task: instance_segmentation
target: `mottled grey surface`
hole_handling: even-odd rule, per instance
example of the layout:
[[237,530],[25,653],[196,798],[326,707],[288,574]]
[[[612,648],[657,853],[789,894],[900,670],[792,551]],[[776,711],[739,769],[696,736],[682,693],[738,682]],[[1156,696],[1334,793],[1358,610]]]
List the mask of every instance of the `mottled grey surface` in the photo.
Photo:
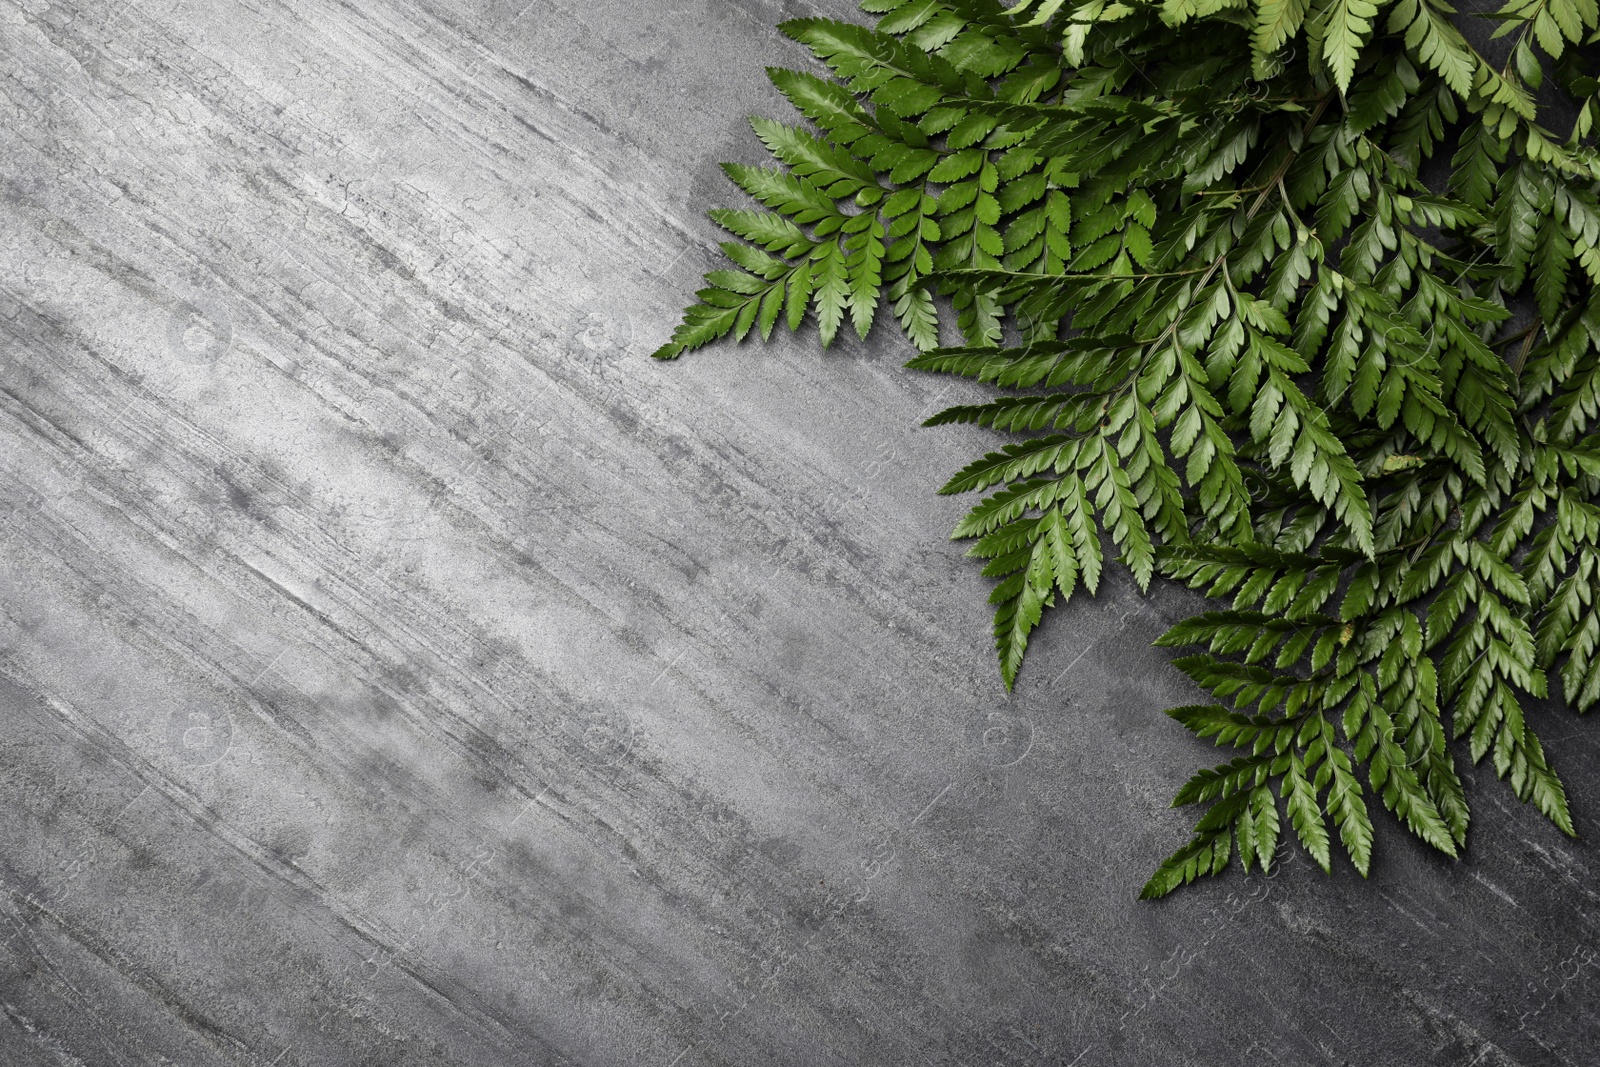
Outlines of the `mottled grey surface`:
[[1541,715],[1585,842],[1567,841],[1480,769],[1469,858],[1450,864],[1384,824],[1372,878],[1318,876],[1290,854],[1273,879],[1231,875],[1156,905],[1136,903],[1138,886],[1189,826],[1166,800],[1214,752],[1158,713],[1196,696],[1148,642],[1192,603],[1171,590],[1141,599],[1123,582],[1048,619],[1014,697],[1003,694],[987,643],[986,583],[944,536],[964,505],[932,491],[987,438],[915,424],[967,388],[900,370],[906,347],[886,332],[823,355],[810,337],[649,362],[715,251],[705,208],[732,199],[716,161],[760,158],[744,115],[785,113],[761,68],[806,59],[772,28],[782,17],[851,5],[715,0],[669,5],[578,0],[0,2],[0,919],[0,1065],[405,1065],[1185,1064],[1588,1065],[1600,1058],[1599,723]]

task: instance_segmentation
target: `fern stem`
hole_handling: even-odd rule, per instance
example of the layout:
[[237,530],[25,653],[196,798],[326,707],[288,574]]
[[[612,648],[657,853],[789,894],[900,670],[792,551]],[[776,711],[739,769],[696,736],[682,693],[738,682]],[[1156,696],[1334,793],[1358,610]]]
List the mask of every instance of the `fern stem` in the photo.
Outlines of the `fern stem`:
[[[1536,317],[1534,322],[1521,334],[1522,344],[1518,353],[1511,365],[1513,375],[1520,377],[1523,367],[1530,352],[1538,332],[1544,325],[1542,317]],[[1516,336],[1507,341],[1517,340]]]

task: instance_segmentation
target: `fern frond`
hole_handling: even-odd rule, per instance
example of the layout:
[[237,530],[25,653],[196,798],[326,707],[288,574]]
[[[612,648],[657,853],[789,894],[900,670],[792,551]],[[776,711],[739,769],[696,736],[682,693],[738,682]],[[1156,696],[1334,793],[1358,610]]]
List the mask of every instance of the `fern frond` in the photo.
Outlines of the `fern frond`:
[[[1167,0],[1150,4],[1049,0],[866,0],[877,28],[807,17],[781,27],[826,66],[822,74],[772,67],[768,76],[810,125],[751,120],[776,166],[724,168],[757,207],[714,211],[731,267],[714,270],[659,357],[813,317],[826,347],[847,321],[866,339],[885,305],[917,353],[908,368],[974,379],[993,395],[935,413],[925,425],[974,424],[997,439],[940,490],[982,495],[953,530],[992,581],[993,639],[1004,685],[1017,684],[1029,641],[1047,611],[1100,586],[1109,550],[1141,589],[1159,573],[1219,602],[1170,628],[1157,644],[1186,649],[1172,663],[1213,700],[1170,710],[1177,723],[1237,754],[1179,788],[1175,805],[1202,807],[1191,840],[1159,866],[1141,895],[1156,898],[1231,864],[1267,868],[1286,832],[1326,871],[1341,848],[1363,877],[1372,869],[1374,802],[1447,857],[1465,848],[1471,819],[1456,754],[1481,762],[1567,834],[1575,828],[1566,791],[1527,713],[1552,690],[1578,712],[1600,704],[1600,117],[1582,50],[1600,25],[1594,0],[1509,0],[1493,17],[1508,37],[1503,62],[1487,62],[1444,0]],[[1540,116],[1547,100],[1579,86],[1571,137],[1562,140]]]

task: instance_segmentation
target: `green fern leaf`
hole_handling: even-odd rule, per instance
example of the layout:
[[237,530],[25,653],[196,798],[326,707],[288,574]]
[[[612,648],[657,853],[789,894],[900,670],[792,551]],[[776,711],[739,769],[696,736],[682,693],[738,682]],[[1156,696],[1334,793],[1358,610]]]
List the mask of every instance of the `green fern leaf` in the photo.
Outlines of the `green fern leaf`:
[[[1600,147],[1593,142],[1600,115],[1576,50],[1600,25],[1595,0],[1514,0],[1499,13],[1506,58],[1488,63],[1443,0],[1170,0],[1142,7],[1102,0],[1023,0],[1008,11],[978,0],[866,0],[877,30],[814,17],[783,24],[832,74],[772,68],[768,76],[812,126],[751,120],[776,166],[724,168],[757,206],[711,214],[732,239],[658,357],[666,359],[719,338],[800,328],[810,308],[826,347],[846,320],[866,338],[884,303],[919,354],[908,367],[975,380],[991,395],[937,412],[925,425],[975,425],[998,438],[941,490],[983,495],[953,529],[994,584],[994,641],[1005,686],[1017,684],[1029,640],[1049,609],[1100,586],[1109,549],[1141,589],[1159,573],[1220,602],[1174,625],[1158,644],[1188,647],[1172,663],[1215,701],[1168,712],[1197,737],[1234,748],[1234,760],[1191,777],[1174,802],[1202,807],[1192,838],[1157,869],[1142,895],[1157,897],[1239,860],[1248,872],[1274,862],[1282,803],[1301,846],[1326,870],[1337,840],[1363,877],[1370,873],[1375,838],[1369,795],[1426,843],[1453,857],[1465,848],[1471,815],[1455,752],[1489,763],[1514,794],[1571,833],[1567,792],[1523,711],[1550,689],[1580,712],[1600,703]],[[1566,142],[1537,123],[1540,104],[1573,90],[1576,121]],[[938,347],[952,328],[966,343]]]

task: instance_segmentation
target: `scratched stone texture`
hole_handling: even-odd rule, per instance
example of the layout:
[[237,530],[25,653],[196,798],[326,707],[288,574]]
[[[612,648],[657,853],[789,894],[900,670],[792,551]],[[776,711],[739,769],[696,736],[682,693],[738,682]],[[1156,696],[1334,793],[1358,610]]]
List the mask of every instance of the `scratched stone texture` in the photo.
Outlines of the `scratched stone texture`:
[[970,391],[901,369],[907,347],[886,331],[822,354],[810,336],[649,361],[717,250],[705,208],[734,200],[716,162],[762,158],[744,116],[786,114],[762,67],[808,61],[773,28],[784,16],[853,13],[850,3],[607,0],[251,0],[0,3],[0,1011],[0,1065],[594,1065],[1592,1065],[1600,1053],[1599,724],[1539,712],[1584,840],[1566,840],[1482,769],[1469,775],[1477,814],[1468,858],[1446,862],[1384,823],[1373,877],[1321,876],[1289,850],[1272,878],[1230,875],[1151,906],[1135,893],[1190,825],[1166,801],[1214,752],[1159,713],[1197,696],[1149,642],[1194,602],[1118,582],[1047,620],[1014,696],[1003,694],[987,643],[986,582],[945,536],[964,505],[933,490],[989,440],[980,430],[918,430],[919,419]]

